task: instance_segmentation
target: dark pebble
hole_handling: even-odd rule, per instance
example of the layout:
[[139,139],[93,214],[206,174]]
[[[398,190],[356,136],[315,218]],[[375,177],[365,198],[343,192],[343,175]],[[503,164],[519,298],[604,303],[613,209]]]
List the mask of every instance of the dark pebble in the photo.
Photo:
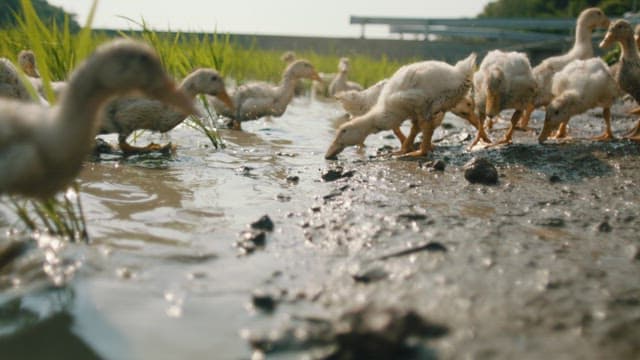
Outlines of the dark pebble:
[[277,200],[281,202],[288,202],[292,200],[291,196],[284,194],[278,194],[276,197]]
[[95,141],[93,152],[96,156],[100,154],[114,154],[118,152],[117,148],[108,142],[103,139],[99,138],[96,138]]
[[430,242],[425,246],[425,250],[429,252],[447,252],[448,249],[442,244],[438,242]]
[[446,167],[446,163],[444,161],[440,160],[436,160],[427,164],[427,168],[430,170],[439,171],[444,171]]
[[548,227],[564,227],[565,223],[564,219],[560,218],[547,218],[545,219],[541,219],[536,222],[537,225]]
[[549,178],[549,182],[552,183],[556,183],[561,182],[561,180],[560,176],[556,174],[552,174]]
[[245,254],[249,254],[254,252],[258,248],[263,248],[266,244],[266,233],[263,231],[246,231],[242,233],[242,239],[237,242],[236,246],[242,250]]
[[465,179],[471,183],[478,183],[488,185],[493,185],[498,183],[498,173],[496,169],[492,163],[488,160],[484,158],[475,158],[467,162],[464,166],[464,175]]
[[387,134],[389,135],[384,135],[383,138],[384,139],[392,140],[396,138],[394,134]]
[[363,271],[357,273],[352,276],[354,281],[366,284],[382,280],[388,277],[388,273],[384,269],[379,267],[374,267],[376,268],[367,269]]
[[420,221],[428,219],[426,218],[428,217],[424,214],[413,213],[410,213],[406,214],[402,214],[398,215],[398,219],[402,220],[415,221]]
[[252,305],[257,309],[267,312],[271,312],[275,310],[277,304],[277,300],[276,300],[274,295],[270,294],[263,291],[254,291],[252,295]]
[[259,230],[272,231],[274,230],[274,224],[273,222],[268,215],[264,215],[258,220],[250,224],[251,228]]
[[339,179],[343,176],[342,175],[343,170],[340,168],[336,169],[331,169],[323,173],[321,177],[323,181],[328,182],[334,181]]
[[441,128],[447,130],[453,129],[456,127],[453,124],[449,123],[442,123],[441,126]]
[[300,179],[299,176],[288,176],[286,179],[287,183],[294,184],[298,184]]
[[597,227],[597,231],[607,233],[612,231],[612,226],[606,221],[602,221]]

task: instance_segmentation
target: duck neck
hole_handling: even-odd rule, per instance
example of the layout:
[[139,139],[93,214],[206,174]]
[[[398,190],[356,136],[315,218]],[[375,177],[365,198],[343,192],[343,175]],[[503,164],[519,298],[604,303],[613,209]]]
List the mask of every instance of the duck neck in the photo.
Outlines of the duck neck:
[[189,75],[190,76],[185,77],[179,85],[179,89],[183,91],[190,99],[195,99],[195,98],[200,92],[196,87],[195,82],[195,78]]
[[593,55],[592,36],[593,28],[589,26],[582,21],[578,21],[576,27],[576,31],[574,43],[572,50],[572,52],[584,52],[584,57],[592,57]]
[[621,59],[622,59],[628,62],[635,62],[640,61],[640,57],[638,54],[638,46],[632,36],[631,38],[627,38],[620,40],[621,48]]
[[279,86],[278,87],[278,96],[275,103],[277,107],[286,107],[291,100],[295,94],[295,88],[298,78],[291,74],[285,73]]

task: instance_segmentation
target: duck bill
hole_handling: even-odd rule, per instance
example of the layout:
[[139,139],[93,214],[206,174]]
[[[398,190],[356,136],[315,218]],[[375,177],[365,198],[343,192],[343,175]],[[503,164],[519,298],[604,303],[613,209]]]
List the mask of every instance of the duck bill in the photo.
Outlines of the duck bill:
[[602,48],[607,48],[611,46],[611,45],[614,41],[613,36],[611,33],[612,32],[607,32],[603,40],[600,42],[599,47]]
[[500,97],[499,94],[490,93],[489,95],[488,93],[487,100],[485,110],[486,114],[491,117],[496,116],[499,112]]
[[228,94],[225,90],[221,90],[223,91],[219,93],[215,95],[215,96],[223,102],[231,111],[235,111],[235,107],[232,100],[231,99]]
[[344,146],[336,141],[334,141],[330,146],[325,155],[325,159],[332,159],[336,158],[336,156],[344,150]]
[[160,90],[155,92],[153,96],[162,101],[175,107],[186,115],[191,115],[200,116],[200,113],[195,106],[193,99],[189,97],[186,93],[177,88],[175,83],[173,80],[167,79],[166,83]]
[[636,44],[638,47],[639,49],[640,47],[640,35],[636,34],[635,36],[634,34],[634,37]]
[[545,118],[543,127],[538,137],[538,141],[541,145],[548,138],[552,131],[556,129],[560,123],[553,123],[547,118]]

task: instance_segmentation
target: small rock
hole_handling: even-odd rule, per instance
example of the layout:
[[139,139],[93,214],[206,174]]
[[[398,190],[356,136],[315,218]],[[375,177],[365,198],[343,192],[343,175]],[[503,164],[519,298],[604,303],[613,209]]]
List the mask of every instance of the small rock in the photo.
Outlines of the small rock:
[[272,231],[273,231],[274,227],[274,223],[273,222],[268,215],[264,215],[258,220],[250,224],[251,228],[259,230]]
[[378,267],[373,268],[365,270],[352,275],[354,281],[364,283],[366,284],[382,280],[388,277],[388,273],[382,268]]
[[118,152],[118,149],[114,146],[108,142],[103,139],[99,138],[96,138],[93,150],[93,155],[98,156],[101,154],[114,154]]
[[284,194],[278,194],[276,197],[277,200],[281,202],[287,202],[291,201],[291,196]]
[[256,249],[264,247],[266,244],[266,233],[263,231],[246,231],[241,234],[242,239],[237,242],[236,245],[239,248],[246,254],[253,253]]
[[455,129],[454,128],[456,127],[453,124],[449,123],[442,123],[440,127],[445,130]]
[[599,224],[598,223],[597,230],[599,232],[603,232],[607,233],[612,231],[612,227],[609,223],[608,221],[604,221]]
[[277,305],[277,301],[274,295],[261,290],[255,290],[252,295],[252,304],[255,308],[266,312],[270,312],[274,311]]
[[323,181],[328,182],[334,181],[339,179],[342,177],[343,169],[341,168],[337,168],[335,169],[331,169],[323,173],[321,177]]
[[552,183],[556,183],[561,182],[562,179],[561,179],[559,175],[555,174],[552,174],[549,178],[549,182]]
[[498,183],[498,173],[496,169],[492,163],[485,158],[474,158],[465,164],[463,168],[465,169],[464,176],[470,183],[478,183],[488,185],[493,185]]
[[447,248],[442,244],[434,241],[435,242],[430,242],[425,246],[425,250],[429,252],[447,252]]
[[293,176],[288,176],[286,179],[287,183],[292,184],[298,184],[300,179],[299,176],[295,176],[295,175]]
[[436,160],[430,165],[430,169],[432,169],[436,171],[444,171],[446,167],[446,163],[444,161],[440,160]]
[[566,226],[565,225],[565,223],[564,219],[560,218],[548,218],[544,219],[541,219],[536,222],[537,225],[548,227],[557,227],[557,228]]
[[254,168],[249,166],[241,166],[235,170],[237,174],[245,176],[249,176],[251,175],[251,171],[255,169]]
[[427,219],[427,217],[425,214],[413,213],[408,213],[406,214],[402,214],[398,215],[398,219],[402,220],[415,221],[422,221]]

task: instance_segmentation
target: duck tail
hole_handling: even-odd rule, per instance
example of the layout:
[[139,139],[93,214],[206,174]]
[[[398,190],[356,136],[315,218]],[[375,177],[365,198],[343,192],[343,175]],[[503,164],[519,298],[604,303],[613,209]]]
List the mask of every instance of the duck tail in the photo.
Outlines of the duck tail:
[[455,68],[459,70],[461,73],[465,74],[468,78],[472,77],[475,69],[477,53],[471,53],[468,57],[464,59],[459,61],[455,64]]

